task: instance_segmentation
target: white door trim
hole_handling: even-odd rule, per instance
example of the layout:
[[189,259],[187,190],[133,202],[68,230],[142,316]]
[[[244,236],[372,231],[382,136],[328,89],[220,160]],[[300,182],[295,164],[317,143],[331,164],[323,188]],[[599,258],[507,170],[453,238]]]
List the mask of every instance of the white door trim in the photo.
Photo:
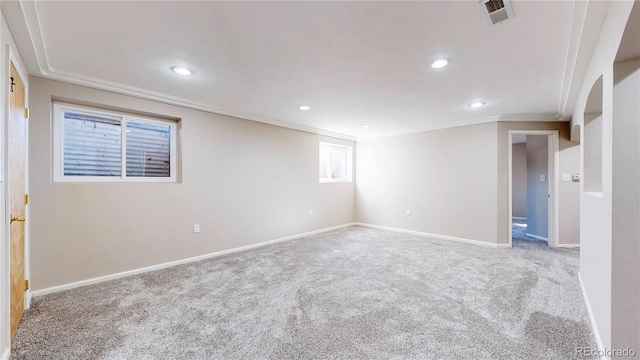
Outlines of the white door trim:
[[513,153],[512,140],[513,142],[513,135],[519,134],[524,135],[548,135],[548,172],[550,201],[548,203],[548,243],[550,247],[559,247],[559,130],[509,130],[508,143],[508,220],[509,230],[508,241],[510,248],[512,245],[512,216],[513,206],[512,199]]

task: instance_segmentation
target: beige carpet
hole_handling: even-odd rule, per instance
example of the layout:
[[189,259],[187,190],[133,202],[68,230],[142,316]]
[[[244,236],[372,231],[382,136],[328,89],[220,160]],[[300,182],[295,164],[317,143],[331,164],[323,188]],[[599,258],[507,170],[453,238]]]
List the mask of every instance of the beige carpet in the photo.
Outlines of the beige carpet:
[[577,250],[551,248],[534,243],[515,241],[513,249],[500,249],[442,241],[360,227],[359,226],[176,267],[36,298],[26,314],[12,345],[12,359],[564,359],[577,358],[575,348],[595,346],[577,279],[579,254]]

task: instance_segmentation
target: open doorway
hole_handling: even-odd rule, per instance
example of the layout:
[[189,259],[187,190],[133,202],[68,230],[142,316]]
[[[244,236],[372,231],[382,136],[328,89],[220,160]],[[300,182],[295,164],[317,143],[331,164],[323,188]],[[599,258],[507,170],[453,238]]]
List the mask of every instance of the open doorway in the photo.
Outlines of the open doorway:
[[515,134],[512,139],[512,240],[530,242],[544,245],[548,245],[548,196],[549,192],[548,181],[548,135],[537,135]]
[[520,242],[557,247],[557,221],[558,207],[557,160],[559,136],[557,130],[511,130],[509,134],[509,223],[510,229],[509,244]]

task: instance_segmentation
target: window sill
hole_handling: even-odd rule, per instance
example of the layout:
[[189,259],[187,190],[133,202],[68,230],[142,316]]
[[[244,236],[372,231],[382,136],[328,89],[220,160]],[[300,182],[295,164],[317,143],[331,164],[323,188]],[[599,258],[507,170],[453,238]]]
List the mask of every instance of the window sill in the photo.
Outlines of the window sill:
[[352,183],[352,181],[348,180],[319,180],[319,183]]
[[62,178],[57,178],[53,180],[53,184],[80,184],[84,183],[101,184],[130,183],[179,183],[175,177],[165,178],[155,178],[149,177],[131,178],[133,177],[125,178],[116,178],[94,177],[64,177]]

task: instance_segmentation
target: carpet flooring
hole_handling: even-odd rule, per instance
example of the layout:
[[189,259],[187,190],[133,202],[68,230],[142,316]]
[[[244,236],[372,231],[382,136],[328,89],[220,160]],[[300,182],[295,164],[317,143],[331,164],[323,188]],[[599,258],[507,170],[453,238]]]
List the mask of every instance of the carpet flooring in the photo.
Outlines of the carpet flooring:
[[157,271],[38,297],[26,313],[12,344],[12,359],[454,359],[584,359],[576,354],[575,348],[595,346],[577,278],[579,251],[574,249],[557,249],[515,239],[513,248],[498,249],[426,238],[357,226]]

